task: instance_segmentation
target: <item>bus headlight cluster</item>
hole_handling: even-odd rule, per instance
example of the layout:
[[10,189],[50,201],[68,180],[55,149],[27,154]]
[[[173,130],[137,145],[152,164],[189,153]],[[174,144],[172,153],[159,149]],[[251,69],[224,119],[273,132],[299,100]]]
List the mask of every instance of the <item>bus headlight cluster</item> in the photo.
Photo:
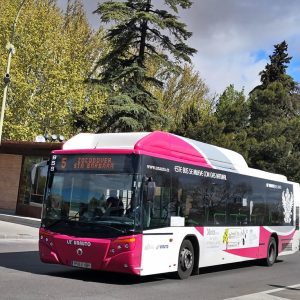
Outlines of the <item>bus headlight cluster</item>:
[[129,237],[131,238],[125,237],[127,238],[121,237],[111,241],[110,249],[109,252],[111,255],[115,255],[123,252],[133,250],[135,246],[135,241],[136,241],[135,237]]

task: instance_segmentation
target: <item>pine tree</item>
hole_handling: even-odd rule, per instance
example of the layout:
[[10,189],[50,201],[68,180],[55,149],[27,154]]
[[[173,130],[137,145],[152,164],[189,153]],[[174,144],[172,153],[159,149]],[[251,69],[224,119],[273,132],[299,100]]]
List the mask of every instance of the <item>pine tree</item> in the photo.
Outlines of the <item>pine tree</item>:
[[274,46],[275,49],[272,56],[269,56],[270,61],[262,72],[260,72],[261,78],[261,84],[253,89],[250,94],[250,103],[251,117],[250,122],[252,126],[260,126],[265,122],[280,120],[282,118],[291,118],[297,114],[299,106],[299,89],[298,84],[294,81],[292,77],[286,74],[286,70],[291,59],[287,52],[288,46],[284,40],[283,42]]
[[[98,67],[101,66],[100,77],[90,79],[94,82],[106,85],[110,93],[107,103],[107,109],[100,130],[105,131],[119,131],[148,130],[162,126],[163,119],[159,112],[158,102],[146,86],[154,86],[161,89],[164,83],[158,78],[149,76],[146,65],[147,61],[156,60],[168,70],[178,70],[179,62],[184,61],[190,62],[190,56],[197,51],[184,43],[192,34],[186,30],[186,25],[178,21],[178,17],[163,9],[155,9],[151,0],[128,0],[123,2],[119,1],[107,1],[99,5],[96,11],[101,17],[103,23],[115,23],[108,31],[107,39],[111,44],[111,51],[99,61]],[[188,0],[164,0],[165,6],[177,14],[179,6],[183,9],[189,8],[192,2]],[[122,117],[122,123],[118,119]]]
[[270,62],[261,73],[261,85],[257,86],[250,94],[249,103],[250,101],[250,126],[247,131],[251,143],[249,153],[249,163],[252,167],[283,174],[292,180],[300,181],[299,171],[300,165],[299,159],[300,155],[296,133],[299,129],[299,88],[293,78],[286,74],[287,65],[292,58],[288,56],[286,41],[276,45],[272,56],[270,56]]
[[[268,85],[273,82],[278,81],[285,83],[287,79],[291,79],[291,77],[286,75],[286,70],[292,58],[288,55],[287,51],[288,47],[287,43],[284,40],[281,44],[274,45],[275,50],[274,48],[273,54],[269,56],[270,61],[271,62],[266,65],[265,70],[261,71],[259,74],[261,77],[261,83],[262,83],[260,87],[262,89],[267,88]],[[292,89],[296,86],[292,85],[291,88]],[[294,83],[292,79],[291,81],[289,82]]]

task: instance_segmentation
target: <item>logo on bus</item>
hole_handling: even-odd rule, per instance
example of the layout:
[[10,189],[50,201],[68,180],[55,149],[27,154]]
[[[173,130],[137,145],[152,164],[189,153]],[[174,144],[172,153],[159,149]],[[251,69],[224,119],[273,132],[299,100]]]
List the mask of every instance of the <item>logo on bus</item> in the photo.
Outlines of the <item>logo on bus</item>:
[[294,199],[293,194],[291,191],[290,193],[288,187],[285,192],[284,190],[282,193],[282,203],[284,211],[284,222],[286,223],[290,223],[292,220],[292,212]]
[[159,249],[168,249],[168,245],[157,245],[156,249],[158,250]]
[[79,247],[76,251],[77,255],[80,256],[83,254],[83,250],[80,248]]

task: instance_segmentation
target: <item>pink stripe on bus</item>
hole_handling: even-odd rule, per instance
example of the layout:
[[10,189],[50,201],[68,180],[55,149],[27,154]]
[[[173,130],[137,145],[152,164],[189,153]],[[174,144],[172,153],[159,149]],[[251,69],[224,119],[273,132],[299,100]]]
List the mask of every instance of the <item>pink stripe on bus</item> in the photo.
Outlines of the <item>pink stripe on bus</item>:
[[196,229],[203,237],[204,235],[204,227],[196,227]]
[[[232,249],[224,250],[225,252],[242,257],[248,258],[259,259],[266,258],[267,254],[268,245],[272,232],[271,232],[264,227],[262,226],[261,225],[260,230],[259,246],[257,247],[246,248]],[[278,253],[280,253],[284,250],[282,245],[284,244],[288,244],[292,240],[295,233],[295,229],[291,233],[284,235],[286,234],[277,234],[278,240]]]
[[131,149],[100,149],[94,148],[96,149],[85,149],[67,150],[56,150],[52,151],[52,154],[62,155],[67,154],[81,154],[79,155],[88,154],[129,154],[133,153],[133,150]]
[[55,150],[51,153],[56,154],[102,154],[129,154],[133,153],[138,154],[142,154],[164,159],[173,160],[179,162],[200,166],[208,168],[212,168],[212,166],[208,160],[194,147],[183,139],[179,138],[175,135],[164,132],[156,131],[140,139],[135,145],[133,149],[111,148],[103,148],[67,150]]
[[139,141],[136,144],[134,148],[136,153],[143,154],[154,156],[159,158],[170,159],[182,162],[196,165],[209,168],[212,168],[212,166],[202,154],[190,144],[179,138],[174,135],[170,134],[166,132],[162,132],[156,131],[151,134],[144,137]]

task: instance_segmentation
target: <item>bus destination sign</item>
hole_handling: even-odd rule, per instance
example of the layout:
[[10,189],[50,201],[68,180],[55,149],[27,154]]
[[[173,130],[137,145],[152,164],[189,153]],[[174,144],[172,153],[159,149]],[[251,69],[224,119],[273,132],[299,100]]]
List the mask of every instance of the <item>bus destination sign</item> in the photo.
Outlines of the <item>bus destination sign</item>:
[[83,170],[88,169],[98,169],[113,170],[113,162],[111,157],[77,157],[73,165],[74,170],[75,169],[79,169]]
[[128,156],[124,155],[53,155],[51,162],[50,171],[95,171],[99,170],[108,171],[129,171],[132,167],[132,160]]

